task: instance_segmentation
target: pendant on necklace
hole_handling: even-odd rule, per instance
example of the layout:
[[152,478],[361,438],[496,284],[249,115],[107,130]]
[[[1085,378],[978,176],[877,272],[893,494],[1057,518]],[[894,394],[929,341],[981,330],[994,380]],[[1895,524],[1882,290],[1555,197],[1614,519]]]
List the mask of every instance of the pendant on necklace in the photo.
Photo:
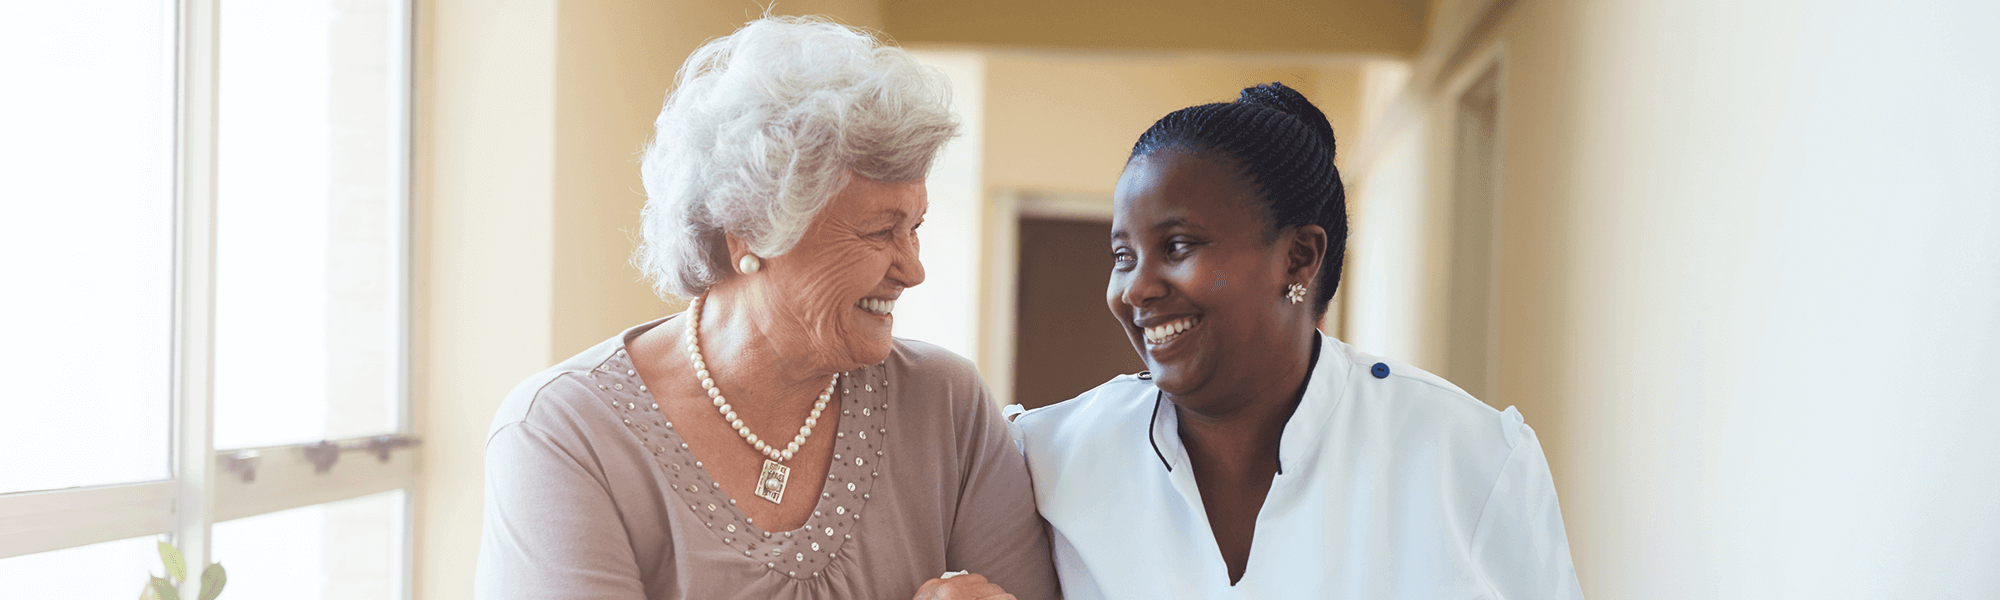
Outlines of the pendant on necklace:
[[775,504],[781,503],[789,475],[789,468],[778,463],[767,459],[763,463],[762,471],[759,477],[759,484],[755,491],[756,495]]

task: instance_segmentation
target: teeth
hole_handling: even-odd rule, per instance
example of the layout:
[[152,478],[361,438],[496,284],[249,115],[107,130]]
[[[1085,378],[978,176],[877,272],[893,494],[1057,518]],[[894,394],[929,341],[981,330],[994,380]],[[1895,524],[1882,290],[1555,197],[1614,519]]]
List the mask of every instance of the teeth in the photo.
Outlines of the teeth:
[[1167,323],[1143,329],[1143,334],[1148,343],[1160,344],[1196,326],[1200,321],[1198,317],[1188,317]]
[[880,315],[887,315],[894,311],[895,300],[889,300],[870,298],[864,298],[857,302],[856,305],[872,313]]

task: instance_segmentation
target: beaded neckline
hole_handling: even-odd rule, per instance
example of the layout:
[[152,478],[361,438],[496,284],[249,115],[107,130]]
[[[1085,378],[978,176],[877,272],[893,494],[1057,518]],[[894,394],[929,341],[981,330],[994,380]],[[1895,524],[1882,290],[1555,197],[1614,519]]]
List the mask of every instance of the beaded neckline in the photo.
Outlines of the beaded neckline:
[[811,514],[800,528],[781,532],[765,531],[741,511],[687,446],[653,400],[647,386],[639,378],[623,345],[590,373],[591,382],[653,460],[665,486],[670,487],[676,513],[683,505],[688,509],[676,523],[700,523],[722,542],[774,571],[799,580],[817,576],[853,537],[885,458],[880,441],[887,435],[886,420],[889,380],[882,364],[843,373],[837,391],[842,418],[835,433],[835,451],[824,486]]

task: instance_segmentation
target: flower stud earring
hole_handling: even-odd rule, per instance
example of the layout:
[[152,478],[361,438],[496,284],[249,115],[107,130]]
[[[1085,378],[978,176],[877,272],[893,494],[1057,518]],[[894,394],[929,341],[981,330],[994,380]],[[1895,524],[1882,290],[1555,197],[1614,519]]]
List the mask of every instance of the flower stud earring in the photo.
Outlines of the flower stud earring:
[[1295,282],[1287,286],[1285,296],[1291,303],[1296,304],[1303,302],[1305,300],[1306,288],[1304,284]]
[[747,254],[739,260],[737,265],[740,272],[747,274],[753,274],[759,271],[761,267],[761,261],[755,254]]

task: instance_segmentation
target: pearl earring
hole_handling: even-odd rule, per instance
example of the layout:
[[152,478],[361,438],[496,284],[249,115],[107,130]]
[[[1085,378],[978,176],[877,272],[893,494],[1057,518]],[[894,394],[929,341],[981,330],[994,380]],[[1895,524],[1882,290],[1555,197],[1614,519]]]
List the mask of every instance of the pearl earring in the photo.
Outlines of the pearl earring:
[[759,271],[761,267],[761,261],[755,254],[745,254],[739,261],[737,266],[740,272],[747,274],[753,274]]
[[1306,287],[1303,283],[1293,283],[1287,286],[1285,296],[1291,303],[1296,304],[1305,301]]

